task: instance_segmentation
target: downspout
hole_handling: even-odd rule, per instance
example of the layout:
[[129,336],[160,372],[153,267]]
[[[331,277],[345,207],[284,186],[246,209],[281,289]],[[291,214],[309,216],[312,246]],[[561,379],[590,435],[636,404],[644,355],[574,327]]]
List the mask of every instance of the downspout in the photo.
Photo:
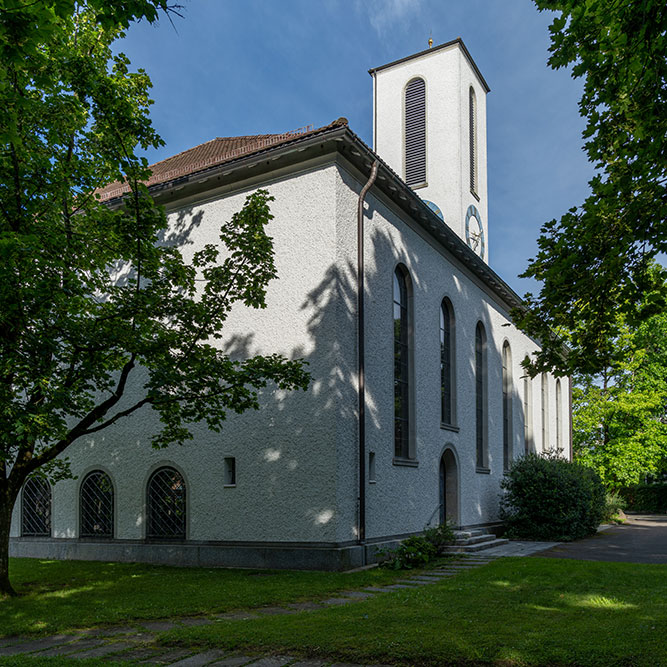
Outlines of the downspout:
[[[358,360],[358,406],[359,428],[359,491],[358,495],[359,507],[357,536],[359,544],[364,544],[366,535],[366,454],[365,431],[365,341],[364,294],[364,198],[376,180],[379,163],[375,160],[372,167],[369,179],[361,191],[358,201],[357,232],[357,313],[358,317],[357,338]],[[365,549],[362,564],[366,564]]]

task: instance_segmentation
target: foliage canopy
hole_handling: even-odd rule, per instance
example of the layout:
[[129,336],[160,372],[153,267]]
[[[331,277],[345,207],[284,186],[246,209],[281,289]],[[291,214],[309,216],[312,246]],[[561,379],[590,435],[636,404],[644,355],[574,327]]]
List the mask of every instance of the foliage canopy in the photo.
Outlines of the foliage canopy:
[[[571,66],[574,78],[583,78],[584,91],[578,108],[586,121],[584,148],[597,173],[590,182],[591,195],[579,206],[570,209],[565,215],[544,225],[538,241],[539,251],[522,276],[533,277],[542,283],[540,294],[526,296],[529,309],[514,316],[522,328],[542,341],[543,347],[533,364],[533,372],[552,369],[565,373],[595,373],[606,366],[614,352],[614,340],[620,335],[618,312],[630,326],[666,309],[665,270],[649,271],[652,258],[667,251],[667,7],[662,0],[533,0],[539,9],[560,12],[550,25],[551,41],[549,64],[554,69]],[[554,333],[568,342],[570,350],[567,355]]]
[[[37,473],[57,477],[68,473],[61,456],[76,439],[87,437],[150,405],[162,423],[152,442],[157,448],[191,439],[188,424],[204,421],[211,430],[219,431],[229,410],[239,412],[259,406],[258,392],[270,382],[283,389],[305,388],[309,381],[301,362],[273,355],[231,360],[217,342],[233,304],[264,308],[267,283],[276,276],[272,242],[265,228],[271,218],[268,193],[260,191],[248,197],[245,207],[220,227],[219,244],[204,246],[187,264],[170,234],[164,212],[154,204],[142,182],[150,175],[146,160],[138,157],[135,151],[162,143],[148,120],[150,80],[144,71],[131,72],[125,55],[113,55],[110,46],[132,19],[154,20],[160,10],[169,11],[166,0],[127,0],[117,3],[95,0],[85,2],[0,0],[0,376],[0,594],[10,592],[7,554],[9,523],[16,497],[26,477]],[[99,202],[96,190],[113,180],[126,180],[132,189],[121,206],[111,207]]]

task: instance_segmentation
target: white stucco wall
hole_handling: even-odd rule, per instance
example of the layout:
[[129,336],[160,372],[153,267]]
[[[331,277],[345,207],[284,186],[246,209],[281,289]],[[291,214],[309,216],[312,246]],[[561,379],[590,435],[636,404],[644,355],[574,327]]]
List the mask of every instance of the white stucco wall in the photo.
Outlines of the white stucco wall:
[[[261,411],[230,416],[221,435],[197,426],[194,442],[157,451],[148,444],[157,422],[149,409],[67,450],[76,480],[61,481],[54,487],[53,536],[78,538],[78,487],[86,472],[100,468],[112,475],[116,497],[116,539],[141,540],[145,535],[145,488],[150,474],[161,465],[175,466],[185,477],[188,497],[188,539],[195,541],[250,542],[343,543],[356,540],[358,452],[356,343],[356,211],[358,194],[365,179],[342,159],[263,182],[275,198],[269,232],[274,239],[279,278],[269,286],[266,310],[236,309],[229,320],[223,344],[232,355],[279,352],[290,358],[305,357],[313,380],[308,393],[266,392]],[[501,352],[504,339],[511,344],[513,387],[512,439],[514,456],[524,451],[522,358],[535,349],[535,343],[509,325],[507,309],[459,263],[445,255],[438,245],[373,187],[367,198],[365,230],[366,256],[367,452],[376,452],[376,481],[367,485],[367,537],[372,539],[421,531],[435,513],[439,500],[439,461],[446,446],[458,457],[460,524],[471,525],[496,521],[500,480],[503,474]],[[392,274],[399,261],[409,269],[413,286],[414,344],[414,417],[417,468],[394,465]],[[253,183],[239,191],[227,192],[170,213],[171,228],[181,234],[186,258],[204,244],[217,241],[216,227],[241,207],[247,193],[261,184]],[[452,301],[456,324],[456,430],[440,428],[439,307],[445,295]],[[477,321],[483,321],[488,339],[488,415],[489,475],[475,471],[474,337]],[[531,381],[534,442],[537,450],[542,452],[540,378]],[[237,485],[230,489],[223,485],[224,457],[236,457]],[[548,377],[550,441],[555,442],[555,380]],[[562,380],[563,441],[568,443],[567,380]],[[17,510],[12,535],[20,534]]]
[[[259,353],[276,353],[308,360],[312,381],[309,392],[266,391],[261,411],[229,416],[222,433],[215,434],[202,425],[194,428],[194,442],[157,451],[150,448],[150,438],[158,423],[149,408],[86,441],[75,442],[67,452],[76,479],[59,482],[54,487],[52,529],[55,537],[78,537],[78,487],[85,472],[97,467],[110,472],[116,489],[116,538],[141,540],[145,535],[145,488],[150,474],[161,465],[172,465],[183,473],[187,486],[188,540],[291,542],[338,542],[354,526],[355,496],[338,490],[336,434],[339,399],[334,392],[338,379],[336,329],[338,313],[338,287],[335,277],[335,243],[336,169],[329,164],[261,184],[275,197],[268,232],[274,238],[278,276],[269,286],[265,311],[236,307],[227,322],[223,346],[233,357]],[[219,224],[241,208],[247,194],[257,188],[256,184],[170,213],[171,232],[179,235],[186,260],[205,243],[216,243]],[[237,483],[235,488],[223,488],[223,458],[236,457]],[[137,395],[138,387],[130,388],[128,400]],[[19,535],[17,511],[13,534]]]
[[[488,263],[489,237],[487,187],[486,90],[457,42],[448,47],[431,51],[378,71],[374,73],[375,123],[374,148],[401,178],[405,178],[405,88],[413,78],[421,77],[426,83],[426,140],[427,186],[414,188],[419,196],[436,204],[442,210],[446,223],[465,241],[465,218],[468,207],[473,204],[481,214],[486,246],[484,258]],[[478,199],[470,191],[469,110],[469,91],[472,86],[477,103]]]
[[[376,481],[367,485],[367,535],[369,539],[420,531],[431,520],[438,521],[440,459],[447,446],[455,452],[459,468],[459,524],[472,525],[496,521],[503,466],[502,417],[502,346],[507,339],[512,351],[512,453],[515,458],[524,452],[523,377],[522,360],[538,346],[510,323],[507,307],[490,294],[467,269],[444,254],[433,241],[374,188],[367,197],[365,230],[366,262],[366,332],[367,452],[375,452]],[[408,269],[412,282],[414,404],[412,415],[415,431],[416,467],[397,465],[394,460],[393,353],[393,271],[400,262]],[[439,310],[444,296],[451,300],[455,317],[456,429],[440,427],[440,375]],[[481,473],[476,470],[475,422],[474,339],[477,322],[483,322],[487,335],[488,437],[489,474]],[[338,211],[348,211],[338,225],[340,230],[350,218],[361,183],[345,169],[341,170]],[[356,239],[349,228],[347,233],[339,232],[339,266],[349,266],[356,256]],[[540,452],[541,416],[538,381],[533,381],[533,427]],[[555,441],[555,380],[549,377],[549,437]],[[567,384],[562,380],[563,443],[570,439],[567,428]],[[354,365],[352,327],[342,347],[350,351],[348,366]],[[351,278],[348,270],[344,283]]]

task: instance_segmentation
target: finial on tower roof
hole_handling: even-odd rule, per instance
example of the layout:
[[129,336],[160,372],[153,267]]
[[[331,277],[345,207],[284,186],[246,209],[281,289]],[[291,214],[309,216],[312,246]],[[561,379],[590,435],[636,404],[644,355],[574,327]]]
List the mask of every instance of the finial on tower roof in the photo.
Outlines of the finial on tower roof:
[[433,40],[432,37],[429,37],[428,43],[429,47],[429,49],[432,48],[433,44]]

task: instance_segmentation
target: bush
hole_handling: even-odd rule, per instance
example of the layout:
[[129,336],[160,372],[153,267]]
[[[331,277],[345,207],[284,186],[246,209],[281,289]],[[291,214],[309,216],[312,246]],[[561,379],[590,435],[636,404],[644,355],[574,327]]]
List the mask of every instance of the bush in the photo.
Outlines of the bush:
[[424,533],[424,537],[438,549],[446,545],[454,543],[455,537],[453,528],[449,520],[444,523],[432,528],[425,529]]
[[603,518],[604,522],[624,523],[626,517],[625,516],[624,511],[627,507],[627,503],[621,495],[612,491],[608,491],[606,494],[605,503],[605,510]]
[[619,489],[619,494],[624,498],[627,503],[627,509],[634,511],[650,513],[667,513],[667,483],[656,483],[652,484],[641,484],[629,487]]
[[501,482],[505,494],[501,501],[501,515],[509,537],[542,540],[570,541],[595,533],[605,514],[605,490],[599,477],[594,471],[579,464],[567,461],[554,455],[543,455],[529,454],[516,460]]
[[428,563],[437,553],[437,548],[434,544],[424,537],[414,535],[403,541],[396,549],[390,550],[379,550],[378,554],[382,559],[381,566],[392,569],[411,569],[416,567],[420,567]]

